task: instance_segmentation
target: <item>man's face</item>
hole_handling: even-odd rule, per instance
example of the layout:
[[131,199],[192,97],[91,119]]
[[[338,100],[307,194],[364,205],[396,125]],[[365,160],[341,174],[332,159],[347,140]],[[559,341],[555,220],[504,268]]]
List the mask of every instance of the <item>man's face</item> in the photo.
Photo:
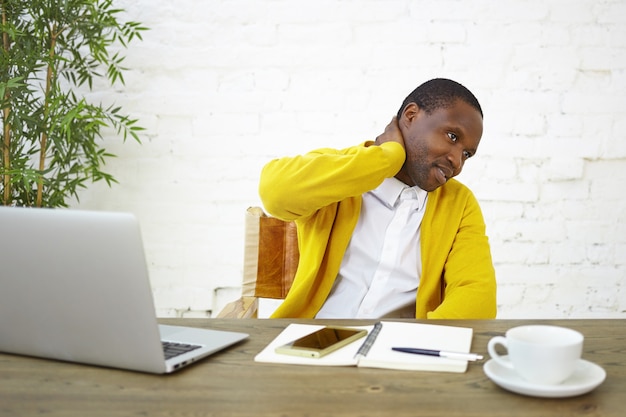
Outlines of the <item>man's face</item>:
[[483,129],[483,123],[481,115],[475,108],[461,100],[457,100],[453,105],[447,108],[440,108],[428,114],[414,103],[407,105],[402,114],[399,123],[404,140],[406,152],[406,160],[396,178],[411,186],[417,185],[424,190],[430,192],[442,185],[449,179],[458,175],[461,171],[466,160],[475,154],[481,138]]

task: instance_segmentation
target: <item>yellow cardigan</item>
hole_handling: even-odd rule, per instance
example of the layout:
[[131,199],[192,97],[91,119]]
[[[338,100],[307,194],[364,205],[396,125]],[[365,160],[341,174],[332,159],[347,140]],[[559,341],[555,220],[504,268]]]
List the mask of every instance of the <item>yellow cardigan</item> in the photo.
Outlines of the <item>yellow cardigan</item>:
[[[341,150],[322,149],[299,156],[282,158],[271,161],[262,169],[259,192],[266,211],[277,218],[296,221],[300,254],[299,266],[290,292],[272,317],[314,318],[328,296],[338,273],[343,257],[359,217],[363,194],[378,187],[384,179],[395,176],[404,163],[405,153],[403,147],[391,141],[374,147],[372,142],[366,142],[360,145]],[[452,178],[445,184],[429,194],[421,228],[422,273],[416,297],[416,318],[468,319],[473,318],[494,318],[496,314],[496,281],[483,217],[477,201],[469,189]]]

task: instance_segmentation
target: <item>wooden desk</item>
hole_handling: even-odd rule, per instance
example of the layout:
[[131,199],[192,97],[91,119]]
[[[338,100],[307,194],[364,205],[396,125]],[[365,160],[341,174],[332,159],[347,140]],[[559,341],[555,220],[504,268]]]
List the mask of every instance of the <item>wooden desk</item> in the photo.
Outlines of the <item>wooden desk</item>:
[[[161,322],[247,332],[251,336],[248,340],[172,375],[159,376],[0,354],[0,416],[75,416],[79,417],[118,416],[413,416],[505,416],[512,417],[587,416],[620,417],[625,415],[624,396],[626,392],[626,320],[547,320],[540,323],[562,325],[579,330],[585,335],[584,358],[600,365],[607,371],[607,380],[593,392],[577,397],[561,399],[541,399],[513,394],[498,387],[485,376],[481,363],[470,363],[468,371],[462,374],[399,371],[348,367],[344,368],[326,368],[254,363],[252,358],[291,321],[285,320],[266,320],[198,319],[170,320]],[[475,332],[472,351],[486,354],[487,340],[511,327],[538,321],[491,320],[487,321],[446,321],[437,323],[473,327]],[[374,321],[329,321],[335,324],[370,324]]]

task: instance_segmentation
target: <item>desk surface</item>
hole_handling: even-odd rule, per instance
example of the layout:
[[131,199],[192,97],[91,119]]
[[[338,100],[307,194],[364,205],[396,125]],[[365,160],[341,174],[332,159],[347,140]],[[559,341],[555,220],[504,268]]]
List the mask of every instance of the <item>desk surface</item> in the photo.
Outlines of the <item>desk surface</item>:
[[[530,323],[558,324],[576,329],[586,335],[583,358],[601,365],[607,372],[607,380],[594,391],[578,397],[559,399],[534,398],[518,395],[499,388],[484,375],[481,362],[470,364],[465,374],[401,371],[348,367],[333,368],[254,363],[253,357],[292,320],[168,319],[161,322],[244,332],[251,334],[248,340],[171,375],[161,376],[0,354],[0,416],[75,416],[80,417],[140,415],[159,416],[411,416],[506,416],[510,417],[591,416],[624,416],[623,396],[626,391],[626,320],[532,320],[442,321],[437,323],[472,327],[474,331],[472,350],[486,355],[487,340],[513,326]],[[374,321],[327,320],[323,323],[365,325]]]

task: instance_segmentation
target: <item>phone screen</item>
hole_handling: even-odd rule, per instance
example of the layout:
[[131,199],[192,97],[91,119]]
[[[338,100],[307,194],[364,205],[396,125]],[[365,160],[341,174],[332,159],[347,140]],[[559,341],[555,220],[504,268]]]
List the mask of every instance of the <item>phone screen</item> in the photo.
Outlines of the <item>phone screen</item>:
[[295,340],[292,342],[276,348],[276,352],[300,356],[317,357],[321,357],[366,335],[368,331],[364,330],[327,326],[310,334]]

